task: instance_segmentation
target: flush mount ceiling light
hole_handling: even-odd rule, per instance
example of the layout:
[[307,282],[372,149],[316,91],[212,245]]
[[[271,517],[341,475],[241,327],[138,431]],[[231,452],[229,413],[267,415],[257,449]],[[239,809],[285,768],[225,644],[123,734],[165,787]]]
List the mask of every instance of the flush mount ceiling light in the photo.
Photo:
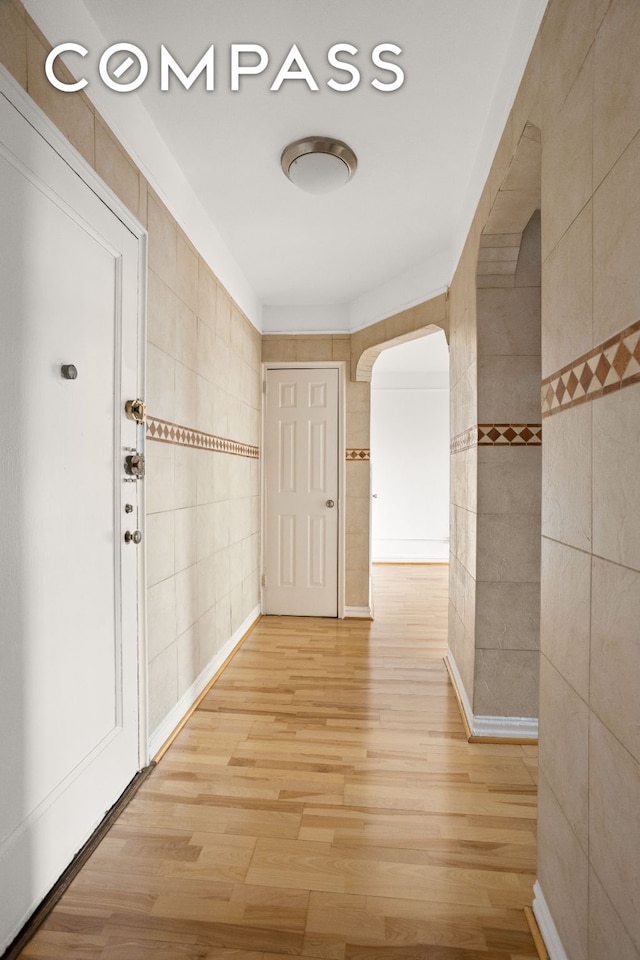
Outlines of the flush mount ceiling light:
[[343,142],[329,137],[315,136],[301,139],[287,146],[281,155],[281,166],[286,176],[296,185],[307,192],[317,194],[329,192],[345,185],[355,172],[357,165],[356,155],[350,147]]

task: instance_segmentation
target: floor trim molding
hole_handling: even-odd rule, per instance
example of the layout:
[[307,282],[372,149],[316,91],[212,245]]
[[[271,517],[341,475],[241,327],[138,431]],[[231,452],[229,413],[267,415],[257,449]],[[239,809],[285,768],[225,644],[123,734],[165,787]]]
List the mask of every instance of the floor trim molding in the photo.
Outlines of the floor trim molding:
[[149,754],[157,764],[215,681],[250,633],[253,628],[261,618],[261,610],[258,605],[253,610],[187,691],[183,695],[150,738],[149,745]]
[[371,607],[367,606],[344,606],[344,618],[372,620],[373,619]]
[[535,745],[538,738],[538,719],[529,717],[509,717],[485,715],[474,715],[460,673],[452,653],[448,649],[444,662],[456,696],[468,742],[473,743],[494,743]]
[[539,882],[536,880],[534,887],[534,893],[533,912],[550,959],[551,960],[568,960],[568,958]]

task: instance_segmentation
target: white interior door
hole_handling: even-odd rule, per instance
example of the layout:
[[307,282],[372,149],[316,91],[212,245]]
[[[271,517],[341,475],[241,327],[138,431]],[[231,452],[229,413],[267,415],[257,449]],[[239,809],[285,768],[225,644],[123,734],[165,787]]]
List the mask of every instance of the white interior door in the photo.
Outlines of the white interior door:
[[[136,545],[123,541],[124,526],[138,526],[137,484],[123,482],[125,448],[136,448],[136,424],[124,416],[124,400],[136,397],[138,384],[138,240],[0,93],[0,311],[0,411],[3,440],[0,486],[3,520],[0,553],[3,592],[0,660],[1,773],[0,806],[0,952],[10,941],[139,769],[137,579]],[[75,365],[77,378],[64,379],[62,365]]]
[[338,612],[338,425],[339,371],[334,368],[292,369],[266,370],[265,451],[265,575],[263,605],[266,613],[274,614],[336,617]]

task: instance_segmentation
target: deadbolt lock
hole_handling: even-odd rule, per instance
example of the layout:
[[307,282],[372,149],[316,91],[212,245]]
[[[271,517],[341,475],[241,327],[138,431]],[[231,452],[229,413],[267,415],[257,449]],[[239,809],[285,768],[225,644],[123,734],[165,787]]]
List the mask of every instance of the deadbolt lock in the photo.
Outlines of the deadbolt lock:
[[131,454],[127,456],[126,455],[124,463],[125,471],[129,476],[137,478],[143,478],[145,474],[145,459],[143,455],[139,454]]
[[140,530],[132,531],[126,531],[124,535],[124,539],[127,544],[132,542],[137,545],[141,543],[142,539],[142,534]]
[[139,399],[125,401],[125,411],[128,417],[138,423],[144,423],[146,418],[146,405],[144,401]]

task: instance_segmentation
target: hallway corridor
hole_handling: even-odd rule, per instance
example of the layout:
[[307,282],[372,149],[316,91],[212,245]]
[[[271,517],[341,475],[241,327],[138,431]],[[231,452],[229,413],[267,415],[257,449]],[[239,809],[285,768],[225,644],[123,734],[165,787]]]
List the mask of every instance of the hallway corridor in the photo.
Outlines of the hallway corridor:
[[536,750],[532,746],[468,744],[445,668],[447,567],[379,566],[374,567],[375,622],[266,617],[261,620],[156,768],[21,956],[27,960],[280,960],[290,956],[328,960],[532,960],[537,956],[522,909],[531,903],[535,876]]

